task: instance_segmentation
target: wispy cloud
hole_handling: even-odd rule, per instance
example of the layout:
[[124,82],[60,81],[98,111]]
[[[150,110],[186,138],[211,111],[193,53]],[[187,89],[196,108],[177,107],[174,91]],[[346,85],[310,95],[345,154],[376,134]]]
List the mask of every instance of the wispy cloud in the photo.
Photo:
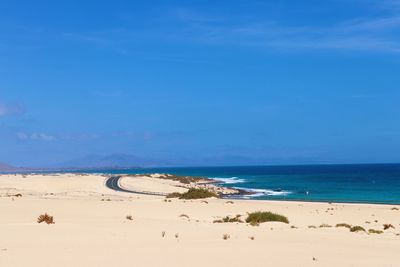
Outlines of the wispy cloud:
[[52,141],[56,140],[56,137],[54,136],[43,133],[33,133],[29,134],[21,132],[17,133],[17,138],[21,140],[29,140],[46,141]]
[[[114,48],[120,50],[128,51],[134,46],[141,42],[152,41],[183,43],[193,43],[207,45],[240,46],[256,47],[267,49],[304,50],[333,50],[396,53],[400,53],[400,12],[394,12],[396,6],[400,8],[400,1],[387,0],[379,3],[382,9],[391,7],[390,12],[383,11],[381,16],[367,14],[363,17],[356,17],[323,26],[304,24],[299,21],[291,24],[283,20],[278,20],[267,17],[254,16],[250,18],[223,14],[217,15],[193,9],[177,7],[165,10],[151,26],[147,25],[140,29],[126,25],[120,28],[66,35],[78,40]],[[377,1],[359,0],[362,5],[377,6]]]
[[179,15],[176,19],[181,19],[191,31],[191,35],[186,35],[197,41],[212,44],[249,46],[282,49],[325,49],[348,50],[356,50],[382,52],[400,52],[400,15],[392,15],[384,17],[366,18],[355,18],[350,20],[340,21],[329,26],[313,26],[296,24],[294,25],[288,25],[279,21],[271,20],[259,19],[253,22],[249,22],[232,19],[230,23],[220,23],[217,21],[193,21],[189,15],[185,16]]
[[23,114],[25,112],[25,108],[20,104],[12,104],[0,103],[0,117],[4,117],[8,116],[17,115]]

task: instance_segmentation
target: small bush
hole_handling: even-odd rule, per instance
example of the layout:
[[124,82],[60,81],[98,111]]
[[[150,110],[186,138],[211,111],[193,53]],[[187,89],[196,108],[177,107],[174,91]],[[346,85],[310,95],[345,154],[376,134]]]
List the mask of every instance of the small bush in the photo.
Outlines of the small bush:
[[128,220],[133,220],[133,217],[131,215],[127,215],[126,218]]
[[230,235],[228,234],[224,234],[223,236],[223,240],[228,240],[230,237]]
[[323,228],[331,228],[332,226],[328,224],[322,224],[318,227]]
[[381,230],[370,229],[367,231],[371,234],[381,234],[384,232]]
[[200,188],[190,188],[188,191],[180,195],[179,199],[201,199],[214,197],[218,197],[218,195],[217,194],[206,189]]
[[184,218],[182,217],[189,219],[189,216],[185,214],[182,214],[178,217]]
[[234,202],[232,201],[228,201],[225,203],[230,204],[234,204]]
[[236,222],[241,223],[243,222],[240,218],[241,215],[236,215],[235,217],[231,217],[227,216],[219,220],[215,220],[212,222],[217,223],[231,223]]
[[350,225],[346,223],[338,223],[340,224],[336,224],[337,229],[339,227],[344,227],[350,229],[351,229],[351,225]]
[[165,237],[166,233],[164,230],[161,235],[163,237]]
[[396,228],[391,224],[384,224],[383,227],[384,230],[389,230],[387,229],[394,228],[392,229]]
[[314,229],[317,227],[313,225],[309,225],[308,228],[309,228],[312,229],[310,228]]
[[250,240],[254,240],[256,238],[254,236],[250,236],[249,238]]
[[246,218],[246,222],[249,223],[254,226],[264,222],[278,222],[289,223],[289,221],[287,217],[275,213],[269,212],[252,212],[254,213],[249,213],[248,217]]
[[365,232],[365,229],[363,227],[359,226],[353,226],[350,228],[350,232],[357,232],[361,231]]
[[40,223],[44,222],[48,224],[53,224],[55,223],[54,220],[53,216],[48,215],[47,213],[40,215],[37,220],[38,223]]
[[181,193],[175,192],[169,194],[165,197],[168,198],[177,198],[181,197]]
[[394,208],[391,208],[391,210],[398,210],[400,209],[396,207],[392,207]]

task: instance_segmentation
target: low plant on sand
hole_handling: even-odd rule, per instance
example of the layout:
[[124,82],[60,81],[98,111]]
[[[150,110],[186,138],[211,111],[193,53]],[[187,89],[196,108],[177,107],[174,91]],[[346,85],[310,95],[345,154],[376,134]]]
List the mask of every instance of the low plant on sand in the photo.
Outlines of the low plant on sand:
[[249,213],[247,219],[246,217],[246,222],[254,226],[261,224],[259,223],[268,222],[276,222],[289,223],[289,222],[288,218],[282,215],[274,213],[268,211],[266,212],[255,212]]
[[179,198],[181,195],[181,193],[177,192],[172,192],[174,193],[170,193],[165,197],[168,198]]
[[230,235],[228,234],[224,234],[223,236],[223,240],[228,240],[230,237]]
[[133,217],[131,215],[127,215],[126,218],[128,220],[133,220]]
[[385,230],[389,230],[387,229],[394,228],[392,229],[396,228],[391,224],[383,224],[383,229]]
[[384,232],[381,230],[370,229],[369,228],[368,233],[373,234],[381,234]]
[[364,228],[361,226],[353,226],[350,228],[350,232],[359,232],[361,231],[366,232]]
[[351,225],[350,225],[346,223],[338,223],[340,224],[336,224],[337,229],[339,227],[344,227],[350,229],[351,229]]
[[318,227],[321,228],[331,228],[332,226],[328,224],[322,224]]
[[218,197],[219,196],[215,193],[209,190],[202,188],[190,188],[187,192],[183,193],[179,193],[177,192],[171,193],[166,196],[168,198],[191,199],[201,199],[214,197]]
[[48,224],[53,224],[55,223],[54,220],[53,216],[51,216],[46,213],[41,215],[37,218],[37,222],[40,223],[44,222]]
[[232,223],[234,222],[241,223],[243,222],[240,218],[241,215],[237,215],[234,217],[232,217],[226,216],[221,219],[212,221],[215,223]]
[[315,229],[317,227],[313,225],[309,225],[308,228],[313,229]]
[[186,214],[183,214],[179,215],[179,217],[184,218],[190,219],[188,218],[190,217]]

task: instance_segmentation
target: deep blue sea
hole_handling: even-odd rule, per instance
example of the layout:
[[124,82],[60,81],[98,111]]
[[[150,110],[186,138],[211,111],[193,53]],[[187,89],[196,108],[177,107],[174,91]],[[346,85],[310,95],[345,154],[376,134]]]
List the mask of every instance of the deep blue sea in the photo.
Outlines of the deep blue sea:
[[[364,164],[362,165],[325,165],[293,166],[271,166],[205,167],[165,168],[133,169],[105,171],[111,173],[169,173],[178,175],[201,176],[219,180],[225,186],[245,189],[256,193],[252,195],[244,196],[242,198],[259,199],[340,202],[400,204],[400,164]],[[97,172],[106,172],[102,170]]]

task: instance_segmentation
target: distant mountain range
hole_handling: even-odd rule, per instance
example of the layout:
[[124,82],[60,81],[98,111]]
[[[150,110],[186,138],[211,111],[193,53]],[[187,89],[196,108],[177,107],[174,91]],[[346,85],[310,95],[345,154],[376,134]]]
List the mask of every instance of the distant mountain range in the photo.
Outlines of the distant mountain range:
[[132,168],[155,167],[159,167],[174,166],[171,162],[161,160],[145,158],[127,154],[113,154],[109,155],[91,155],[84,157],[46,167],[31,168],[27,168],[17,167],[4,163],[0,163],[0,172],[7,172],[30,171],[47,171],[70,170],[100,169],[123,169]]
[[2,163],[0,161],[0,172],[17,172],[21,171],[21,172],[25,171],[29,171],[31,170],[33,171],[38,169],[23,168],[21,167],[16,167],[8,164]]
[[109,155],[91,155],[55,165],[53,168],[72,169],[112,169],[129,168],[152,167],[172,166],[174,164],[162,160],[146,158],[136,156],[128,154],[113,154]]

